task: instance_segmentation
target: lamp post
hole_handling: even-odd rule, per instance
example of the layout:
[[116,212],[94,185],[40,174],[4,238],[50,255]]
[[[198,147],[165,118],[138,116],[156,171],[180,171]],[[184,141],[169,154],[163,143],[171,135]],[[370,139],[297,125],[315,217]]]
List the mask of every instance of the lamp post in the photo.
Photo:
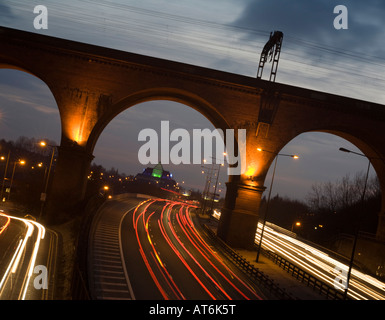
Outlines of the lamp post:
[[[219,166],[217,170],[217,174],[215,186],[214,191],[214,193],[211,204],[211,212],[213,212],[214,198],[215,200],[216,193],[218,182],[220,170],[221,166],[224,166],[224,163],[219,163]],[[219,159],[212,157],[211,157],[212,159],[219,160]],[[226,154],[224,151],[223,155],[226,156]]]
[[[211,182],[213,172],[213,168],[211,167],[200,166],[202,167],[200,168],[207,169],[208,169],[208,175],[207,175],[205,188],[203,192],[203,198],[202,213],[204,216],[206,208],[206,203],[207,197],[210,192]],[[202,170],[202,174],[203,173],[206,171]],[[204,162],[206,162],[205,159]]]
[[44,205],[46,201],[48,187],[50,175],[54,157],[55,150],[56,146],[52,145],[48,145],[45,141],[41,141],[40,144],[40,146],[44,147],[48,146],[52,148],[51,156],[48,171],[46,178],[44,189],[45,190],[41,193],[41,197],[40,199],[42,202],[39,218],[39,220],[41,219],[44,207]]
[[297,221],[298,222],[293,222],[291,228],[291,230],[293,233],[294,227],[300,227],[301,226],[301,222]]
[[16,164],[24,165],[25,163],[25,161],[23,160],[18,160],[20,161],[15,161],[14,164],[11,178],[9,190],[8,197],[8,201],[10,198],[11,190],[13,183],[14,175],[16,167]]
[[1,193],[0,197],[2,201],[3,199],[3,195],[5,183],[6,176],[9,162],[10,156],[10,151],[8,151],[4,173],[2,184]]
[[263,225],[261,231],[261,235],[259,241],[257,254],[256,261],[257,263],[259,260],[259,258],[262,244],[262,240],[265,227],[266,221],[268,214],[269,205],[270,201],[273,184],[274,180],[277,162],[279,156],[284,156],[291,157],[295,159],[296,159],[300,158],[296,155],[286,154],[282,154],[269,151],[260,148],[256,149],[261,152],[268,152],[276,155],[275,158],[274,168],[273,170],[272,179],[269,191],[264,218],[263,221]]
[[[354,261],[354,257],[357,243],[358,239],[359,229],[358,224],[356,221],[356,225],[353,243],[351,257],[349,264],[349,267],[346,280],[346,283],[344,295],[344,298],[346,301],[347,297],[351,273]],[[368,159],[368,163],[365,180],[363,192],[361,198],[361,204],[362,210],[364,207],[364,200],[366,192],[367,184],[369,173],[371,163],[370,159],[375,159],[377,158],[368,157],[363,154],[352,151],[341,147],[339,150],[346,153],[351,153],[364,157]]]

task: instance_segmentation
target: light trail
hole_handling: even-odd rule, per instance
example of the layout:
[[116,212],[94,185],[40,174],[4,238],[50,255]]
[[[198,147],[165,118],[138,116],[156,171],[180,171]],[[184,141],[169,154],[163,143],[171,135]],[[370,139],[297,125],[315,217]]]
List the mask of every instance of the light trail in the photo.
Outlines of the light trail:
[[5,224],[2,224],[4,225],[0,227],[0,234],[1,234],[6,230],[10,223],[10,219],[11,220],[9,216],[4,215],[0,215],[3,216],[6,220]]
[[0,296],[1,298],[3,286],[6,281],[7,280],[14,262],[18,254],[22,244],[22,240],[20,240],[15,251],[11,260],[4,274],[3,275],[2,279],[0,283]]
[[[159,270],[162,274],[166,282],[171,289],[174,295],[181,298],[181,299],[185,299],[185,298],[172,277],[166,268],[165,265],[160,258],[156,250],[152,241],[151,242],[151,237],[149,233],[148,226],[148,222],[150,218],[155,212],[152,212],[148,217],[147,219],[146,226],[147,237],[150,243],[152,250],[152,254],[155,255],[156,259],[159,263],[157,264]],[[165,205],[162,211],[168,206],[166,205]]]
[[[231,270],[196,231],[188,210],[195,206],[181,202],[159,199],[151,199],[140,203],[135,209],[133,213],[132,221],[140,254],[147,269],[155,285],[165,300],[174,299],[185,299],[190,294],[185,291],[187,286],[180,286],[181,277],[173,277],[168,267],[173,262],[166,260],[174,254],[184,267],[177,272],[187,272],[196,283],[211,299],[226,299],[230,300],[234,298],[240,299],[262,299],[259,295],[244,281]],[[159,229],[155,243],[153,238],[154,227]],[[155,210],[149,208],[154,204],[158,205]],[[168,253],[161,256],[159,250]]]
[[[324,282],[335,289],[343,291],[345,290],[343,283],[339,283],[338,279],[343,280],[341,272],[347,274],[349,267],[345,264],[331,257],[326,253],[314,247],[265,225],[264,234],[262,241],[262,248],[276,253]],[[367,274],[361,272],[353,268],[351,277],[349,285],[348,296],[353,299],[358,300],[385,300],[385,283]],[[263,225],[259,222],[254,241],[258,246],[260,240],[261,232]],[[220,212],[216,211],[213,216],[216,220],[220,220]]]
[[[177,299],[185,299],[184,295],[182,294],[169,273],[160,259],[155,249],[150,236],[148,233],[148,219],[145,221],[145,215],[149,206],[160,200],[153,200],[147,204],[143,210],[137,215],[138,210],[146,201],[139,204],[135,210],[133,216],[133,222],[140,253],[149,273],[159,291],[165,300],[169,300],[171,298],[169,294],[167,294],[167,289],[171,289],[172,292],[177,293],[174,298]],[[149,262],[144,249],[144,245],[141,241],[139,233],[139,221],[143,221],[141,226],[146,230],[146,238],[152,249],[150,255],[156,265],[158,270],[160,270],[163,277],[165,277],[166,283],[169,286],[165,289],[161,284]],[[165,228],[162,224],[163,219],[159,219],[160,227],[163,236],[170,247],[177,255],[187,269],[209,294],[213,299],[215,298],[207,289],[192,270],[186,261],[174,246],[171,239],[167,234]],[[162,215],[166,209],[171,203],[166,203],[163,207],[161,215]]]
[[135,230],[137,242],[138,244],[140,253],[147,269],[151,276],[159,291],[162,295],[165,300],[168,300],[169,298],[167,294],[164,290],[157,278],[153,270],[150,265],[146,255],[143,249],[139,234],[139,227],[138,223],[140,218],[144,213],[147,209],[149,205],[156,201],[151,201],[140,214],[136,218],[136,214],[138,210],[144,203],[148,202],[148,200],[139,204],[135,209],[133,215],[133,225]]
[[[248,291],[252,294],[258,299],[263,299],[259,296],[243,281],[233,272],[228,267],[214,252],[207,244],[199,234],[196,230],[190,216],[188,212],[189,207],[181,207],[177,218],[181,228],[186,235],[190,241],[212,267],[239,293],[243,296],[244,299],[249,300],[251,299],[243,292],[233,283],[232,279],[237,279],[242,285]],[[231,280],[222,273],[214,264],[212,258],[214,258],[231,276]]]
[[[348,266],[331,257],[327,254],[303,242],[282,233],[276,231],[272,228],[265,226],[265,232],[262,241],[262,247],[278,254],[319,279],[338,290],[338,279],[344,280],[342,274],[347,274],[348,270]],[[353,268],[352,271],[352,277],[349,284],[348,296],[353,299],[360,300],[366,300],[370,299],[381,300],[385,300],[385,283],[378,280]],[[255,238],[255,243],[259,244],[260,234],[262,224],[259,223]],[[340,283],[340,290],[344,290],[342,283]],[[338,270],[343,271],[343,273],[339,275]],[[370,288],[371,285],[377,289]]]
[[[23,237],[19,242],[4,274],[0,283],[0,296],[4,295],[4,290],[8,281],[12,281],[12,276],[18,272],[22,273],[23,266],[25,265],[25,261],[28,261],[28,266],[24,276],[18,297],[19,300],[25,300],[29,287],[31,277],[32,277],[41,242],[44,238],[46,231],[42,225],[32,220],[4,214],[5,213],[0,213],[0,217],[5,217],[9,222],[13,220],[20,221],[25,224],[26,231]],[[25,257],[26,249],[32,239],[32,235],[37,228],[37,234],[36,239],[33,244],[33,249],[31,254],[29,257]],[[22,259],[24,263],[20,263]]]
[[[166,205],[165,205],[163,209],[161,214],[161,218],[158,221],[159,226],[161,230],[162,234],[166,240],[168,244],[173,251],[186,268],[198,283],[211,298],[215,300],[215,297],[208,289],[199,278],[195,272],[192,269],[188,263],[183,257],[179,251],[172,242],[171,238],[169,236],[166,231],[165,227],[162,221],[164,221],[164,211],[166,207],[170,205],[170,203]],[[172,209],[168,208],[167,210],[169,211]]]
[[169,215],[167,220],[173,235],[175,239],[188,255],[202,271],[214,284],[225,296],[228,300],[232,298],[227,294],[219,283],[215,280],[213,278],[207,271],[198,261],[190,251],[186,247],[182,242],[176,233],[175,229],[172,225],[170,219],[170,215]]

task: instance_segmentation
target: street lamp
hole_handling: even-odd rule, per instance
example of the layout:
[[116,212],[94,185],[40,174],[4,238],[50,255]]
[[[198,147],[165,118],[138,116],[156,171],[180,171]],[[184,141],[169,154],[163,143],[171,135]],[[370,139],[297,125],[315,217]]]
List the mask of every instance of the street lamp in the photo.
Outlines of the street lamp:
[[[357,243],[359,230],[358,224],[356,221],[356,225],[353,244],[352,249],[351,258],[349,264],[348,274],[347,275],[345,291],[344,295],[345,301],[347,298],[347,296],[350,278],[351,277],[351,273],[354,261],[354,257]],[[364,208],[364,200],[366,192],[368,177],[372,158],[373,159],[378,159],[380,158],[367,157],[366,155],[349,150],[341,147],[339,150],[346,153],[351,153],[364,157],[368,159],[368,165],[365,179],[363,192],[361,198],[361,204],[363,210]]]
[[41,141],[39,146],[46,147],[48,146],[52,148],[50,163],[45,183],[44,192],[41,193],[41,196],[40,200],[42,201],[41,209],[39,219],[39,221],[42,215],[43,211],[43,210],[47,195],[48,186],[51,170],[54,157],[55,150],[56,146],[52,145],[48,145],[45,141]]
[[300,227],[301,226],[301,222],[297,221],[298,222],[293,222],[291,229],[292,233],[294,229],[294,225],[296,227]]
[[[5,183],[6,176],[9,162],[10,156],[10,151],[8,151],[4,173],[2,184],[1,193],[0,197],[2,201],[3,199],[3,195]],[[2,159],[3,161],[3,156]],[[4,198],[5,200],[5,197]]]
[[[224,166],[224,163],[219,163],[219,166],[217,170],[217,174],[215,186],[214,193],[211,204],[211,212],[213,212],[214,198],[215,200],[216,193],[218,182],[220,170],[221,166]],[[214,157],[210,157],[213,159],[221,161],[221,160]],[[223,154],[225,156],[227,155],[225,151]]]
[[[213,171],[212,167],[209,167],[201,166],[201,168],[206,169],[208,169],[208,175],[207,175],[205,187],[202,195],[203,197],[202,212],[203,216],[205,214],[206,206],[207,195],[209,194],[210,190],[212,175]],[[204,169],[203,171],[202,169],[202,173],[205,173]],[[206,162],[206,160],[203,161]]]
[[26,162],[23,160],[18,160],[20,161],[15,161],[14,164],[11,178],[9,190],[8,197],[8,201],[10,198],[11,190],[13,183],[14,175],[16,167],[16,164],[24,165]]
[[268,198],[266,206],[265,215],[263,220],[263,224],[259,241],[258,249],[257,253],[256,262],[260,261],[259,260],[260,253],[261,249],[263,235],[265,227],[266,221],[268,215],[268,211],[269,207],[271,194],[274,180],[277,162],[279,156],[283,156],[292,157],[293,159],[297,159],[300,158],[296,155],[288,154],[283,154],[277,153],[262,149],[263,148],[257,148],[258,151],[271,153],[276,155],[275,160],[273,172],[271,184],[270,186]]

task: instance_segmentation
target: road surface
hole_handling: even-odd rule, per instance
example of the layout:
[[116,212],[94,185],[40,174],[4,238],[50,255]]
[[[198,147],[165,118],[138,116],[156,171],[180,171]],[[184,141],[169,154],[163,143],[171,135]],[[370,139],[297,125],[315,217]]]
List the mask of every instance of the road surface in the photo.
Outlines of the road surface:
[[53,299],[54,289],[54,281],[55,277],[58,243],[58,238],[57,234],[33,220],[19,217],[0,212],[0,300],[44,300]]
[[[241,300],[256,300],[267,299],[266,294],[253,283],[230,261],[221,255],[199,231],[198,222],[194,218],[193,207],[185,203],[156,199],[126,199],[128,200],[109,201],[105,204],[97,218],[91,234],[90,274],[93,285],[93,298],[98,299],[172,300]],[[124,260],[119,264],[117,259],[120,253]],[[110,264],[103,253],[109,253]],[[114,228],[111,224],[119,225],[118,229]]]

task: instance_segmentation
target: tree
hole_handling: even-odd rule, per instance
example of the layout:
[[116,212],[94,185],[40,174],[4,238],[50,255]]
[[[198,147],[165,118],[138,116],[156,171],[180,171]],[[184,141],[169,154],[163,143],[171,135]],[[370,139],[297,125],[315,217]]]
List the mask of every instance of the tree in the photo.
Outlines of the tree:
[[[361,172],[356,174],[353,179],[348,175],[334,182],[329,181],[324,183],[317,183],[312,185],[311,190],[307,195],[306,200],[307,204],[313,212],[336,212],[341,209],[346,208],[361,202],[366,175]],[[368,181],[364,200],[379,196],[380,192],[380,185],[377,177],[371,177]]]

